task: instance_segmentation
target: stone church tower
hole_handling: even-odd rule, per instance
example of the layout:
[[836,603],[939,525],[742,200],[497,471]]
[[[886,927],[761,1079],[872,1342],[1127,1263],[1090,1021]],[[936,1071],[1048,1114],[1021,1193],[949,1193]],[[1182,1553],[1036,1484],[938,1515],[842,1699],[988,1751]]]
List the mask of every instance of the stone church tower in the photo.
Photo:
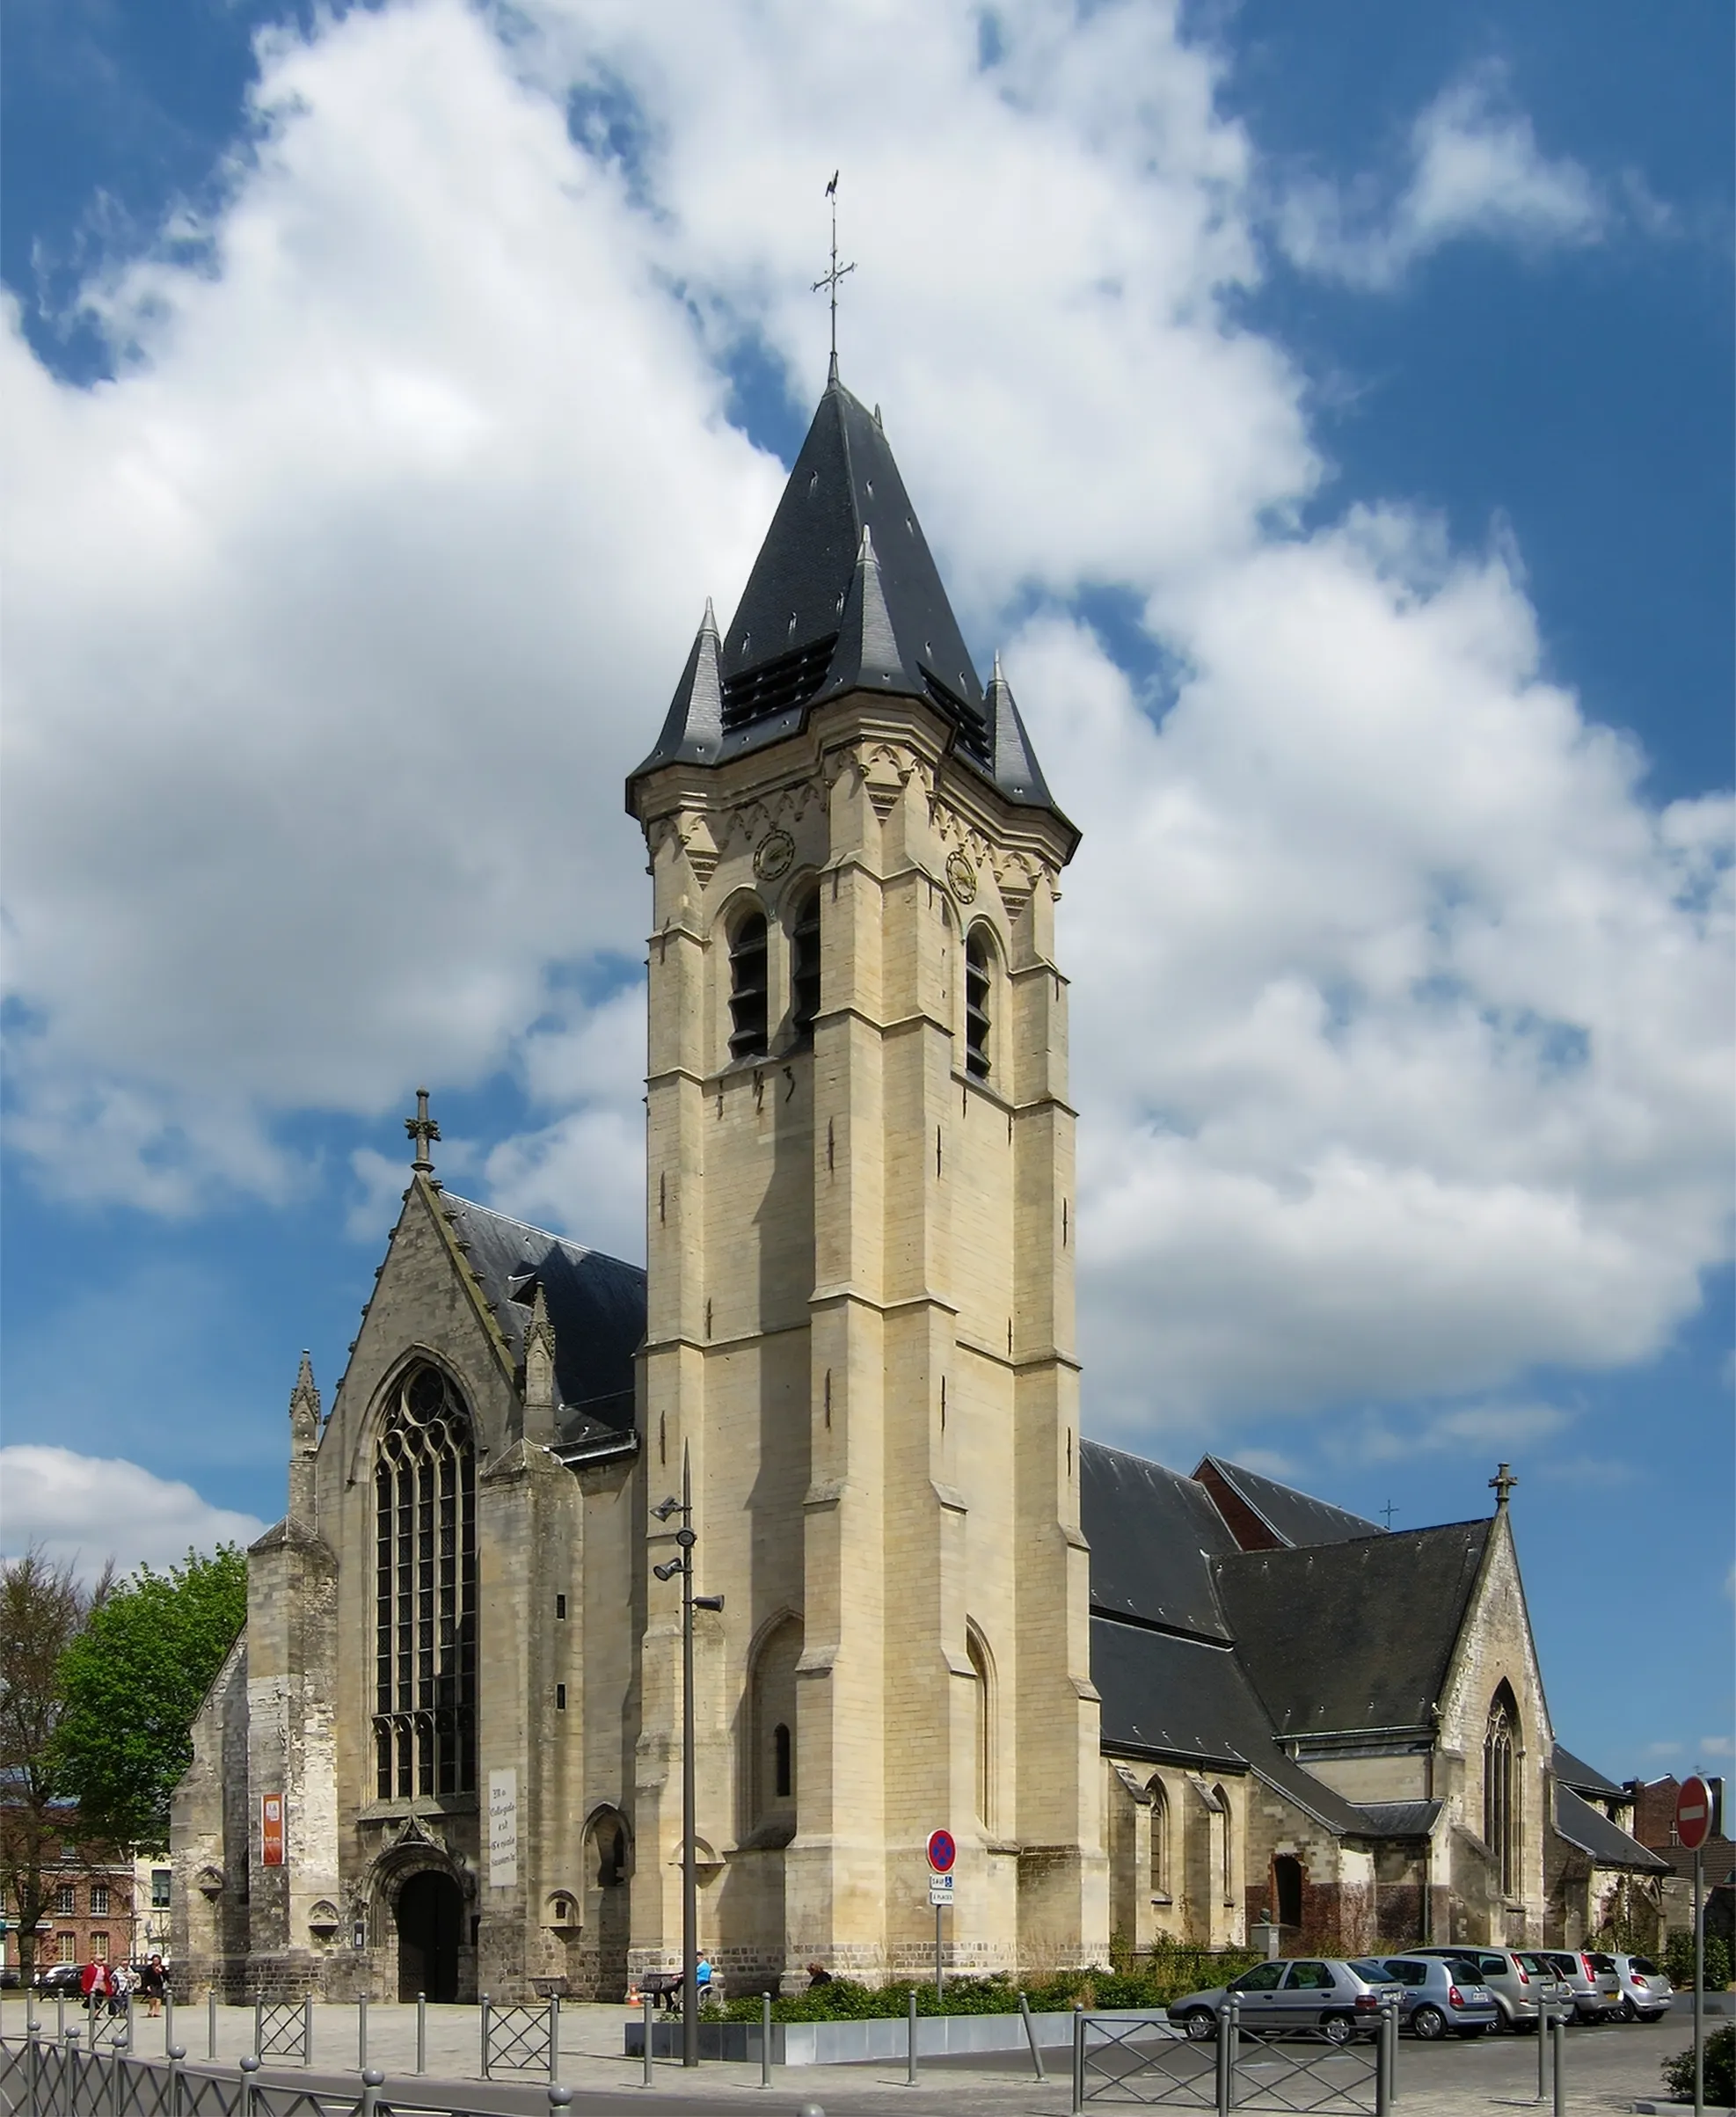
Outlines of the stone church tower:
[[[735,617],[721,636],[708,608],[658,745],[628,783],[653,876],[647,1089],[648,1314],[640,1389],[647,1507],[694,1478],[697,1586],[726,1604],[700,1620],[699,1821],[705,1931],[728,1969],[770,1971],[812,1959],[871,1977],[932,1952],[924,1839],[943,1826],[959,1841],[952,1958],[981,1969],[1101,1959],[1109,1933],[1098,1702],[1090,1677],[1088,1551],[1081,1533],[1073,1246],[1074,1114],[1067,1101],[1066,985],[1054,958],[1055,886],[1078,836],[1053,802],[999,667],[985,693],[967,653],[879,420],[841,385],[835,368]],[[648,1580],[636,1785],[635,1960],[667,1960],[680,1938],[680,1581]],[[653,1562],[674,1555],[669,1529],[647,1517]]]

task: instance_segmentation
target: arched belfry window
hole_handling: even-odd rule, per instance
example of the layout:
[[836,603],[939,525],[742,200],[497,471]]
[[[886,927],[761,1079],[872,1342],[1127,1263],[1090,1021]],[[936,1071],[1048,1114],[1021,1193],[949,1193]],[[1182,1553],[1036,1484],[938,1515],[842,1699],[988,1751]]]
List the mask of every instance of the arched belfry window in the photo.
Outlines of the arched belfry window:
[[376,1448],[376,1676],[374,1720],[378,1798],[397,1799],[470,1793],[476,1786],[477,1619],[474,1441],[469,1412],[445,1375],[430,1364],[418,1364],[402,1377],[383,1419]]
[[735,1059],[762,1055],[768,1050],[769,958],[767,921],[757,909],[743,911],[731,925],[729,938],[731,1035],[729,1039],[730,1057]]
[[1519,1825],[1515,1761],[1517,1740],[1517,1712],[1510,1688],[1503,1682],[1492,1704],[1484,1745],[1484,1838],[1496,1859],[1503,1893],[1510,1897],[1517,1893]]
[[797,1047],[805,1047],[812,1043],[813,1027],[821,1006],[821,904],[818,887],[809,887],[796,902],[791,923],[792,1026]]
[[993,950],[987,931],[980,924],[968,934],[966,951],[966,1071],[970,1077],[986,1080],[991,1070],[989,1041],[991,1026],[989,1006],[992,979]]
[[987,1644],[974,1624],[969,1624],[966,1630],[966,1653],[974,1681],[974,1785],[975,1814],[986,1829],[994,1824],[996,1743],[995,1739],[995,1700],[992,1673]]

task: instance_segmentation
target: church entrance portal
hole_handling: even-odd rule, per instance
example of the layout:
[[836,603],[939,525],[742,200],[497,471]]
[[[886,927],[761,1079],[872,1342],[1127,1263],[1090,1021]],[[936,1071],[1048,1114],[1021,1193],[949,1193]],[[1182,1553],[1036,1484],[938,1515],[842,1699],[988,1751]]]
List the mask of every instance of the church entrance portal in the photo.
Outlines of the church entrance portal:
[[418,1872],[406,1881],[398,1895],[396,1910],[399,2002],[413,2001],[419,1992],[431,2002],[451,2003],[458,1998],[458,1955],[463,1906],[460,1887],[450,1876],[433,1870]]

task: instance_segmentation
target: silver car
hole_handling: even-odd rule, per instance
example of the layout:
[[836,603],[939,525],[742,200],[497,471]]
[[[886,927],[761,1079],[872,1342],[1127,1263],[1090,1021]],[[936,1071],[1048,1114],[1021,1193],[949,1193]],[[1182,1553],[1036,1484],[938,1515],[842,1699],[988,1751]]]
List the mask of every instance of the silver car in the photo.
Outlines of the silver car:
[[1592,1952],[1591,1961],[1598,1972],[1615,1975],[1621,1994],[1621,2013],[1623,2020],[1657,2020],[1670,2011],[1674,1988],[1667,1975],[1651,1958],[1621,1952]]
[[1566,1989],[1576,2021],[1594,2022],[1616,2018],[1622,2011],[1622,1991],[1613,1970],[1600,1973],[1590,1952],[1541,1951],[1543,1960],[1551,1966]]
[[1350,1966],[1373,1982],[1393,1982],[1399,1987],[1400,2024],[1423,2040],[1438,2040],[1450,2031],[1464,2038],[1478,2037],[1497,2026],[1500,2017],[1494,1998],[1482,1981],[1474,1958],[1404,1956],[1357,1960]]
[[1536,2030],[1540,2016],[1540,2004],[1565,2004],[1570,1997],[1552,1969],[1535,1953],[1462,1943],[1457,1945],[1419,1945],[1404,1950],[1406,1955],[1456,1960],[1462,1958],[1473,1962],[1497,2006],[1500,2026],[1509,2031]]
[[1233,1992],[1240,2002],[1240,2022],[1249,2032],[1280,2033],[1291,2029],[1322,2031],[1331,2042],[1344,2043],[1359,2033],[1375,2033],[1383,1994],[1395,1989],[1391,1981],[1372,1982],[1350,1962],[1337,1959],[1301,1959],[1262,1962],[1223,1987],[1192,1993],[1171,2003],[1167,2014],[1193,2038],[1206,2039],[1216,2034],[1219,2014]]

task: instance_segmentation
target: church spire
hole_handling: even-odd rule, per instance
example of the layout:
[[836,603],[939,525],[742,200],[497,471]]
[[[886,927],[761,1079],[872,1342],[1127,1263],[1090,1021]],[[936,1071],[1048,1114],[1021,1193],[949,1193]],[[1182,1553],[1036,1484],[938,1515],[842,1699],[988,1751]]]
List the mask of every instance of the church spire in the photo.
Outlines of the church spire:
[[638,771],[674,761],[713,763],[719,753],[723,732],[723,690],[719,667],[719,638],[711,599],[708,597],[700,625],[655,748]]
[[289,1401],[290,1447],[288,1511],[289,1519],[310,1529],[315,1525],[315,1464],[320,1434],[321,1396],[314,1380],[310,1352],[303,1349],[296,1381]]
[[1054,809],[1054,805],[1010,689],[1004,676],[997,650],[986,701],[992,777],[1002,792],[1017,803]]

